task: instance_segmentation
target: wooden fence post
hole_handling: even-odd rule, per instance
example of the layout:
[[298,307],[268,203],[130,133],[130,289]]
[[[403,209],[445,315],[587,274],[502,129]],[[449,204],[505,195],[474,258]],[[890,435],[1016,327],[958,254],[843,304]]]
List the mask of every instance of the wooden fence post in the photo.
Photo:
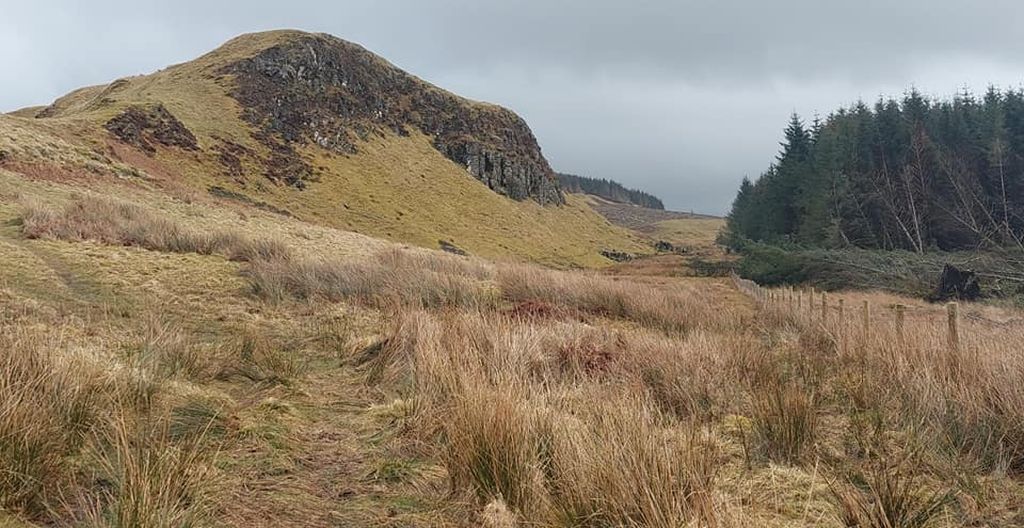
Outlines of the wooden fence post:
[[867,340],[870,336],[870,306],[869,301],[865,300],[863,302],[863,331],[864,339]]
[[905,311],[906,307],[902,304],[897,304],[895,307],[895,326],[897,341],[900,346],[905,345],[904,334],[904,327]]
[[958,352],[960,347],[959,316],[958,303],[954,302],[949,302],[947,306],[948,341],[948,345],[951,352]]
[[821,296],[821,320],[823,325],[827,325],[828,315],[827,310],[828,308],[827,293],[822,291]]
[[845,300],[842,298],[838,298],[838,317],[836,327],[840,342],[840,349],[845,352],[846,340],[845,310]]

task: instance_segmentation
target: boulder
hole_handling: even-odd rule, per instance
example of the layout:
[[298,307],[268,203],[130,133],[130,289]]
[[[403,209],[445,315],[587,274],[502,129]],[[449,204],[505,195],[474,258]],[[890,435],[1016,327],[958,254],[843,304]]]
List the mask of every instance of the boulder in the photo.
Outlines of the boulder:
[[655,243],[654,247],[656,251],[661,252],[671,253],[676,252],[676,246],[670,242],[662,240],[660,240]]

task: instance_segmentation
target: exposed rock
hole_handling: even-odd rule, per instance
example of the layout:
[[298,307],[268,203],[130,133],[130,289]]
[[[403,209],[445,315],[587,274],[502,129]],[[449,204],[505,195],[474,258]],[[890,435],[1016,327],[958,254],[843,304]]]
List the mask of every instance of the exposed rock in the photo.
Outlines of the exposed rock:
[[656,251],[661,252],[676,252],[676,246],[670,242],[662,240],[660,240],[655,243],[654,247]]
[[253,136],[270,149],[270,156],[265,161],[266,175],[270,180],[286,184],[301,189],[305,188],[307,182],[313,179],[313,167],[297,153],[289,142],[277,141],[265,132],[261,132]]
[[212,150],[217,154],[218,160],[225,169],[226,174],[237,181],[241,181],[244,174],[242,159],[246,157],[254,154],[251,150],[239,144],[232,141],[217,137],[217,143]]
[[157,104],[148,107],[132,106],[127,108],[105,124],[105,128],[122,141],[139,148],[147,153],[152,154],[156,152],[156,145],[180,148],[186,150],[198,150],[198,144],[195,136],[161,104]]
[[439,240],[438,243],[440,249],[446,252],[462,256],[468,256],[468,252],[460,248],[451,242],[444,240]]
[[981,288],[976,274],[972,271],[961,270],[951,264],[946,264],[944,268],[935,292],[931,295],[931,300],[936,301],[944,301],[952,299],[965,300],[975,300],[981,297]]
[[387,131],[406,136],[413,127],[432,137],[434,147],[497,192],[519,200],[531,198],[544,205],[565,203],[556,179],[527,124],[513,113],[500,107],[468,101],[437,88],[397,68],[362,47],[327,35],[300,35],[264,50],[255,56],[227,66],[223,72],[235,78],[233,96],[243,106],[243,117],[262,131],[258,139],[273,150],[280,166],[287,168],[267,175],[297,186],[310,177],[294,146],[312,143],[341,154],[355,154],[359,140]]
[[621,251],[613,250],[602,250],[601,255],[610,260],[617,262],[623,262],[633,260],[633,255]]
[[678,246],[670,242],[663,240],[659,240],[654,244],[654,248],[657,252],[664,253],[672,253],[680,255],[688,254],[690,250],[686,247]]

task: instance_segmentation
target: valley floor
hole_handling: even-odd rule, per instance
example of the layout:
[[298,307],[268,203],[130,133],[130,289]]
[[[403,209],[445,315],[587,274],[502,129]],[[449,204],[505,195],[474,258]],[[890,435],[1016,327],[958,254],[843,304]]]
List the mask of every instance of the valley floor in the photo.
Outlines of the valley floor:
[[[825,318],[785,291],[764,304],[728,279],[652,276],[621,267],[613,273],[551,270],[526,264],[497,263],[408,247],[239,206],[167,198],[154,192],[33,182],[0,170],[0,464],[0,526],[581,526],[1024,526],[1024,350],[1024,320],[1018,311],[973,305],[962,307],[964,347],[952,354],[945,339],[944,309],[879,293],[844,293],[845,320],[833,308]],[[891,306],[908,305],[902,335],[892,327]],[[857,310],[865,300],[874,308],[865,331]]]

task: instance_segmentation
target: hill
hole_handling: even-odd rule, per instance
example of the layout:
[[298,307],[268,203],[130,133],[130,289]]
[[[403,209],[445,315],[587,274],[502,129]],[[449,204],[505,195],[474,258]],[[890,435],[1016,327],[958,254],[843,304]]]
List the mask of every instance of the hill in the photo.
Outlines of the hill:
[[605,179],[600,179],[562,173],[558,173],[557,177],[562,188],[568,192],[595,195],[611,201],[636,205],[652,209],[664,209],[664,205],[658,197],[639,190],[626,188],[616,181]]
[[455,247],[482,256],[530,259],[558,265],[602,265],[601,250],[642,251],[644,247],[626,231],[612,226],[575,197],[566,198],[526,123],[513,113],[498,106],[467,100],[428,84],[357,45],[327,35],[288,31],[244,35],[197,59],[150,74],[77,90],[40,109],[27,109],[0,117],[0,167],[36,178],[83,183],[113,178],[126,185],[253,205],[315,223],[429,247]]

